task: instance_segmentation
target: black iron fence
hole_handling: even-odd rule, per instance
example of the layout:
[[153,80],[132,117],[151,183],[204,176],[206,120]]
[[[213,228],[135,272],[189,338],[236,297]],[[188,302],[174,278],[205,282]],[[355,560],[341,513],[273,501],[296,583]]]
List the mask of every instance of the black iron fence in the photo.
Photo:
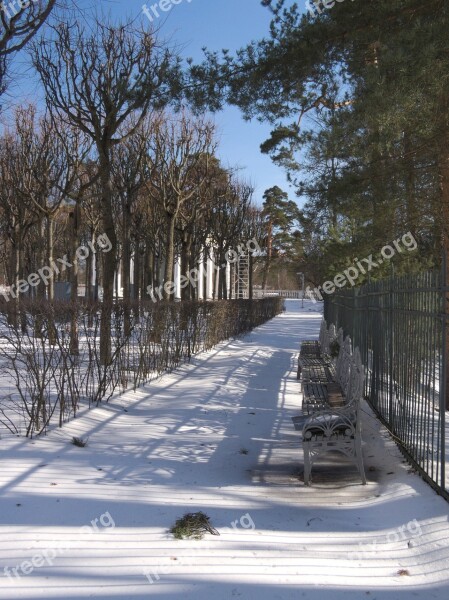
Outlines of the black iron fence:
[[446,477],[446,461],[449,448],[446,444],[447,409],[446,402],[446,321],[445,300],[447,292],[443,266],[442,271],[432,271],[401,277],[392,276],[388,279],[369,283],[359,288],[340,290],[325,299],[325,318],[328,324],[333,323],[352,338],[354,347],[359,347],[366,370],[366,397],[378,415],[394,436],[403,451],[421,474],[449,501],[449,481]]

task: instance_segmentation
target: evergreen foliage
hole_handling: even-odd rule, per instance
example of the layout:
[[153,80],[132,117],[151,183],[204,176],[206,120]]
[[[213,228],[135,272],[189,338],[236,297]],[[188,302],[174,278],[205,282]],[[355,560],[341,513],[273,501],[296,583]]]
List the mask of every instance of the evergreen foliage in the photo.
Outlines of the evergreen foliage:
[[[247,119],[255,117],[272,124],[271,136],[260,148],[286,171],[300,198],[305,201],[301,219],[306,271],[311,281],[319,282],[334,275],[357,258],[371,254],[409,231],[418,239],[418,252],[401,254],[394,258],[397,273],[435,265],[440,261],[442,245],[448,248],[449,200],[449,52],[447,31],[449,7],[443,0],[384,0],[338,3],[314,17],[307,11],[302,15],[300,7],[285,0],[262,0],[273,15],[269,37],[242,48],[235,55],[207,52],[203,64],[190,66],[190,76],[197,85],[207,79],[208,86],[194,85],[189,96],[193,104],[215,109],[226,102],[239,106]],[[382,278],[388,270],[387,265],[373,272],[373,277]]]

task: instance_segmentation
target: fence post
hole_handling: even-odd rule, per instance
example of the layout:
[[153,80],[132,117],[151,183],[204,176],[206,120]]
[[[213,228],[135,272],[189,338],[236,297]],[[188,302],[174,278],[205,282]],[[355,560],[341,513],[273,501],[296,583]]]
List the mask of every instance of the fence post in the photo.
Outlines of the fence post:
[[389,341],[389,424],[393,432],[395,429],[393,421],[393,396],[394,388],[393,381],[394,371],[393,364],[394,342],[394,325],[393,321],[394,317],[393,302],[394,294],[393,296],[394,288],[394,265],[391,263],[389,298],[389,328],[390,332]]
[[355,348],[357,344],[358,346],[357,335],[357,321],[358,317],[357,308],[357,302],[356,289],[354,286],[353,288],[352,311],[353,317],[353,321],[351,331],[351,335],[353,347],[353,351]]
[[443,249],[442,262],[441,285],[441,299],[442,315],[441,319],[442,325],[442,356],[441,360],[439,402],[440,414],[440,428],[441,448],[440,452],[441,468],[441,485],[442,489],[446,489],[445,478],[445,466],[446,448],[445,431],[446,409],[446,404],[447,382],[446,378],[447,372],[447,356],[448,352],[447,343],[447,292],[447,258],[446,251]]

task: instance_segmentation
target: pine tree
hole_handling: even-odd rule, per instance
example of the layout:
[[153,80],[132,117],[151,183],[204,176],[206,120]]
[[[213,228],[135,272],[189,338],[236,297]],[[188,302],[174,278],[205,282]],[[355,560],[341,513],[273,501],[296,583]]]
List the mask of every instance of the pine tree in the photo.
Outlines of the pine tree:
[[265,191],[263,196],[264,200],[262,211],[262,215],[265,221],[266,227],[266,257],[262,283],[262,289],[266,289],[268,277],[274,256],[284,255],[288,254],[290,249],[293,244],[293,240],[291,231],[294,224],[299,218],[299,212],[298,207],[295,202],[288,200],[288,194],[280,189],[277,185]]

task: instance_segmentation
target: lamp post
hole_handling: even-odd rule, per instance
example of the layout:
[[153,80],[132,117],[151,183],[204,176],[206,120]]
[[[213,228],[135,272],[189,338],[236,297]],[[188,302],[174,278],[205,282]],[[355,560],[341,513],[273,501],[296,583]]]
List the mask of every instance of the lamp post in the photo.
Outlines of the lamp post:
[[304,308],[304,298],[305,284],[305,280],[304,273],[302,272],[298,272],[296,273],[299,278],[301,282],[302,296],[302,308]]

